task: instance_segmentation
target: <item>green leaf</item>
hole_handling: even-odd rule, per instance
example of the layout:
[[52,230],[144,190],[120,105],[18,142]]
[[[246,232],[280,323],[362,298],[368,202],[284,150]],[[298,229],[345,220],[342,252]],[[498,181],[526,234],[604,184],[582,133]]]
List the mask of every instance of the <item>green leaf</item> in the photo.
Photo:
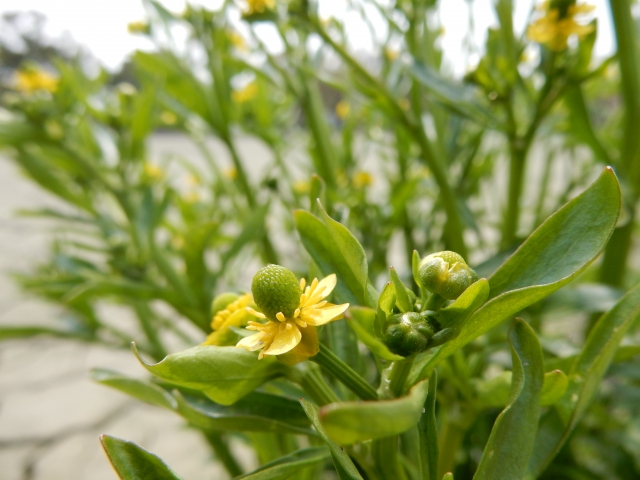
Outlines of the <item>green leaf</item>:
[[477,469],[474,480],[512,480],[522,478],[526,468],[533,446],[540,408],[540,399],[543,382],[543,357],[539,342],[533,330],[524,321],[517,319],[509,333],[509,341],[511,345],[513,366],[513,378],[510,403],[497,418]]
[[173,410],[176,408],[176,402],[170,394],[159,386],[150,382],[128,377],[110,370],[96,368],[91,371],[91,379],[102,384],[121,391],[137,399],[149,404],[162,407]]
[[391,314],[396,301],[395,288],[391,282],[388,282],[384,287],[382,292],[378,298],[376,314],[376,318],[374,324],[374,333],[378,338],[382,338],[384,334],[384,328],[387,316]]
[[597,257],[603,249],[613,231],[620,211],[621,195],[617,180],[611,168],[606,168],[597,180],[584,192],[569,202],[544,222],[490,278],[491,294],[492,299],[475,312],[462,326],[458,336],[440,347],[433,355],[423,357],[416,363],[415,370],[421,372],[416,378],[424,378],[436,363],[523,309],[544,298],[568,283],[586,269]]
[[376,321],[376,312],[372,309],[365,307],[350,307],[347,318],[348,324],[356,334],[359,340],[367,346],[372,352],[381,357],[391,361],[403,360],[404,358],[389,351],[388,347],[380,340],[376,336],[374,332],[374,325]]
[[328,446],[331,453],[332,459],[340,480],[362,480],[362,478],[349,456],[338,444],[328,437],[320,422],[318,412],[318,408],[310,402],[302,398],[299,401],[312,424],[320,436]]
[[180,480],[160,458],[144,449],[134,443],[103,434],[100,439],[103,448],[109,460],[121,480]]
[[554,410],[549,412],[542,418],[540,428],[528,470],[528,478],[537,478],[545,469],[563,445],[590,405],[598,391],[602,379],[615,357],[619,344],[628,331],[640,321],[640,283],[626,293],[614,308],[604,314],[593,327],[582,351],[575,361],[569,373],[569,385],[564,395]]
[[270,357],[259,360],[257,354],[238,347],[199,346],[180,352],[169,355],[157,364],[148,364],[141,359],[134,342],[132,345],[132,350],[142,365],[151,373],[168,382],[176,385],[201,391],[215,402],[224,405],[231,405],[267,381],[282,374],[285,367],[274,358]]
[[[488,381],[478,383],[476,387],[477,393],[477,397],[476,404],[478,408],[490,408],[503,407],[509,402],[509,396],[512,380],[512,372],[505,371]],[[545,373],[541,395],[540,405],[545,406],[554,405],[564,394],[568,386],[568,379],[565,373],[560,370],[555,370],[550,372]]]
[[296,401],[283,397],[267,393],[253,392],[247,395],[230,406],[225,406],[212,402],[205,398],[191,394],[175,391],[174,396],[177,403],[177,411],[192,424],[204,429],[211,430],[259,431],[270,432],[315,435],[304,412]]
[[302,242],[305,248],[325,276],[335,272],[338,278],[336,293],[339,301],[359,305],[374,307],[377,294],[368,281],[368,266],[364,250],[360,244],[347,228],[329,217],[319,204],[323,221],[305,211],[299,210],[295,212],[296,227],[301,237]]
[[419,254],[417,250],[414,250],[412,254],[412,275],[415,283],[419,286],[422,298],[424,299],[428,297],[428,292],[425,288],[420,281],[419,276],[419,266],[421,259]]
[[55,329],[46,327],[32,326],[27,327],[13,326],[2,326],[0,329],[0,341],[31,337],[41,335],[47,335],[64,338],[73,338],[82,337],[81,332],[69,330],[69,331]]
[[619,214],[621,205],[621,194],[617,179],[611,168],[606,168],[597,180],[583,193],[569,202],[544,222],[490,278],[491,296],[497,297],[507,292],[526,288],[537,289],[541,287],[567,283],[572,279],[599,255],[611,235]]
[[301,469],[315,465],[324,462],[329,458],[330,454],[326,447],[313,447],[299,450],[268,463],[260,467],[247,475],[236,477],[236,480],[246,479],[249,480],[282,480],[290,478],[299,473]]
[[413,303],[410,298],[405,286],[400,279],[396,271],[393,267],[390,267],[390,274],[391,280],[394,286],[396,294],[396,304],[402,313],[413,311]]
[[420,471],[424,480],[437,480],[438,458],[439,453],[438,446],[438,442],[437,425],[435,413],[437,385],[437,372],[434,370],[428,381],[429,385],[428,394],[424,405],[424,409],[419,422],[418,426],[420,453],[419,461]]
[[378,401],[334,403],[325,406],[320,409],[320,421],[325,431],[330,438],[343,445],[347,445],[368,440],[392,436],[402,433],[417,424],[421,416],[428,389],[428,381],[422,381],[412,387],[407,395],[398,399]]

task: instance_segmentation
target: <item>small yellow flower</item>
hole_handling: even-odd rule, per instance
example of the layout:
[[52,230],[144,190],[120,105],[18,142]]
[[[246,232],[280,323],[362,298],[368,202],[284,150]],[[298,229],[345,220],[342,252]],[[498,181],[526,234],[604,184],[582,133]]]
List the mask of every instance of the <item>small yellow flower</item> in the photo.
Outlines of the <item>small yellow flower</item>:
[[335,112],[338,117],[342,120],[346,119],[350,112],[350,106],[348,102],[344,100],[340,100],[342,101],[338,102],[335,108]]
[[184,237],[180,235],[175,235],[177,236],[172,237],[170,242],[172,247],[176,250],[181,250],[183,249],[185,245],[185,241]]
[[238,90],[235,90],[231,93],[232,99],[235,103],[244,103],[249,101],[256,97],[258,90],[257,84],[255,82],[251,82],[243,88]]
[[263,13],[267,10],[273,10],[275,7],[275,0],[246,0],[246,4],[247,4],[245,12],[246,15],[250,15],[259,13]]
[[150,26],[146,22],[140,21],[135,21],[137,22],[132,22],[127,25],[127,29],[130,34],[148,34],[150,31]]
[[303,180],[299,180],[294,182],[293,187],[294,191],[299,194],[304,194],[309,193],[310,189],[310,185],[308,181]]
[[558,7],[548,1],[538,7],[538,10],[543,11],[544,15],[536,20],[528,27],[527,32],[528,37],[535,42],[547,45],[550,49],[558,52],[567,48],[569,36],[575,35],[580,39],[592,32],[594,29],[594,25],[585,25],[577,22],[576,17],[582,14],[588,13],[594,10],[595,6],[584,4],[576,5],[575,3],[569,5],[564,9]]
[[385,57],[386,57],[388,61],[393,61],[397,59],[400,53],[399,50],[387,47],[384,51]]
[[143,171],[145,176],[148,180],[155,181],[159,181],[164,177],[164,173],[163,169],[158,166],[154,164],[149,163],[145,163],[143,167]]
[[400,99],[399,99],[398,103],[402,110],[407,111],[411,108],[411,105],[408,99],[406,98],[402,98]]
[[246,309],[252,301],[252,295],[248,293],[239,297],[234,301],[230,303],[223,309],[216,312],[211,323],[212,332],[202,345],[216,345],[221,346],[233,344],[236,337],[234,333],[229,329],[232,327],[240,327],[246,325],[249,315]]
[[[252,351],[260,350],[259,359],[267,355],[276,355],[285,364],[292,365],[317,354],[319,346],[316,327],[323,325],[335,320],[341,319],[350,304],[335,305],[323,300],[332,292],[336,285],[338,279],[334,273],[319,281],[315,278],[311,284],[305,288],[306,283],[305,279],[300,279],[300,288],[305,292],[301,295],[298,307],[291,318],[286,318],[282,312],[276,314],[277,321],[269,320],[265,323],[250,321],[247,329],[256,331],[256,333],[239,341],[236,346]],[[264,314],[247,307],[247,311],[257,317],[263,319],[267,318]]]
[[160,115],[160,119],[163,124],[168,125],[175,125],[177,122],[177,116],[173,112],[165,110]]
[[353,184],[354,188],[359,189],[370,186],[374,180],[372,175],[367,172],[363,171],[359,171],[354,174],[353,179]]
[[30,94],[36,91],[46,91],[52,93],[56,91],[60,80],[47,72],[38,68],[32,67],[27,68],[16,72],[14,82],[15,89],[21,92]]
[[196,191],[189,191],[183,198],[185,202],[189,203],[190,204],[194,204],[200,201],[200,196],[198,192]]
[[226,178],[232,180],[236,180],[238,175],[238,170],[234,167],[229,167],[225,169],[224,168],[223,174]]
[[200,185],[201,184],[201,180],[200,179],[197,175],[193,174],[189,174],[186,178],[186,182],[189,187],[195,187]]
[[249,51],[244,37],[237,32],[233,30],[229,30],[227,33],[227,37],[232,45],[239,50],[243,52]]

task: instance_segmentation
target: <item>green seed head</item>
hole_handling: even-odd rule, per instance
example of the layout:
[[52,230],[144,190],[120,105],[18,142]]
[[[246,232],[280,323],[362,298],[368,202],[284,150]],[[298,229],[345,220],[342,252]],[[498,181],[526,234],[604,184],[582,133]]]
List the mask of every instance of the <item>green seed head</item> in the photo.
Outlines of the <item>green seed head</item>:
[[470,268],[459,254],[449,251],[444,251],[429,255],[421,261],[418,269],[419,279],[422,284],[428,291],[438,294],[448,300],[454,300],[460,296],[469,286],[477,280],[477,274]]
[[302,292],[297,278],[291,271],[281,266],[280,265],[268,265],[257,272],[253,279],[251,288],[255,304],[259,307],[262,312],[271,320],[276,320],[276,314],[282,312],[285,317],[291,318],[299,305]]
[[384,342],[392,352],[406,357],[425,350],[429,340],[439,329],[437,323],[429,316],[434,313],[428,311],[422,313],[410,312],[402,314],[396,314],[389,317],[387,321],[387,326],[384,336]]

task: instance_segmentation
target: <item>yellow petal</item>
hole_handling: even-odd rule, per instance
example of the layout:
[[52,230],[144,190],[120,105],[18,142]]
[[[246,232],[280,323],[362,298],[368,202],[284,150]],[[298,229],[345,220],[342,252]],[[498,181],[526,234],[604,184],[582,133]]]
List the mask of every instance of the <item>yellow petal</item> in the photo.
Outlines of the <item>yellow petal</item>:
[[277,356],[277,360],[286,365],[291,366],[301,362],[315,355],[319,352],[319,341],[316,328],[312,326],[309,326],[301,330],[302,337],[300,342],[294,349],[284,354]]
[[258,332],[254,334],[244,338],[237,343],[235,347],[243,347],[250,351],[254,351],[260,349],[263,344],[262,339],[264,335],[263,332]]
[[304,315],[304,310],[301,315],[301,319],[311,325],[316,326],[320,326],[330,322],[330,321],[338,319],[347,309],[350,305],[348,303],[340,305],[333,305],[310,312],[312,315]]
[[318,290],[324,288],[321,295],[322,298],[325,298],[330,295],[337,283],[337,278],[335,274],[331,274],[326,277],[320,281],[317,287]]
[[[290,322],[280,323],[277,333],[271,344],[263,353],[269,355],[279,355],[288,352],[297,346],[301,340],[301,332],[297,325]],[[291,325],[291,328],[287,328],[287,325]]]

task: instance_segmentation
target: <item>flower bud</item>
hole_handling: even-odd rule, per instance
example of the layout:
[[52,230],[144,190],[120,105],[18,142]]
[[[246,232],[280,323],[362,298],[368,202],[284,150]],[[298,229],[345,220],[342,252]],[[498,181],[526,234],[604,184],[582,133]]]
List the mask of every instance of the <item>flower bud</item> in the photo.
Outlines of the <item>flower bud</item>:
[[418,270],[419,279],[423,286],[431,292],[439,295],[447,300],[454,300],[460,296],[468,287],[478,279],[475,271],[470,268],[459,254],[449,251],[444,251],[429,255],[421,261]]
[[276,314],[281,312],[286,318],[293,318],[296,310],[299,307],[302,290],[299,282],[294,273],[284,267],[271,264],[263,268],[257,272],[253,279],[251,288],[255,304],[256,304],[268,319],[276,321]]
[[422,313],[410,312],[392,315],[387,320],[387,325],[384,334],[384,341],[387,346],[393,353],[407,357],[407,356],[424,351],[427,347],[428,342],[439,329],[439,325],[432,316],[434,312],[426,311]]

